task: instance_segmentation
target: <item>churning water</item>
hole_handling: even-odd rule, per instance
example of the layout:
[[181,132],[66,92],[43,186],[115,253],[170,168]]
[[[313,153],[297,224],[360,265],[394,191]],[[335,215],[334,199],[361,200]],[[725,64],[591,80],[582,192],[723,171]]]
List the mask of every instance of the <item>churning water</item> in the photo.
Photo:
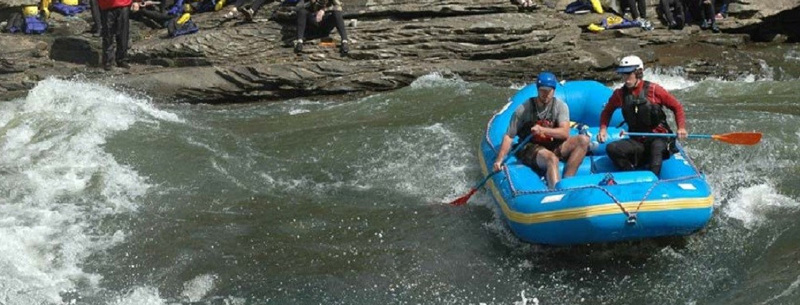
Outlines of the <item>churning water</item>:
[[[799,81],[795,79],[689,81],[678,71],[654,70],[645,76],[671,90],[685,105],[690,133],[763,132],[765,137],[758,146],[736,146],[705,140],[688,140],[684,145],[715,188],[716,212],[705,231],[675,240],[554,248],[521,243],[507,230],[487,193],[475,196],[467,207],[452,207],[443,203],[464,193],[481,177],[475,153],[488,119],[505,104],[516,88],[500,88],[432,74],[420,78],[407,88],[351,101],[302,100],[226,106],[155,104],[145,97],[82,81],[49,79],[41,82],[23,98],[0,104],[0,304],[496,304],[800,304],[800,166]],[[797,53],[787,53],[786,61],[796,60]]]

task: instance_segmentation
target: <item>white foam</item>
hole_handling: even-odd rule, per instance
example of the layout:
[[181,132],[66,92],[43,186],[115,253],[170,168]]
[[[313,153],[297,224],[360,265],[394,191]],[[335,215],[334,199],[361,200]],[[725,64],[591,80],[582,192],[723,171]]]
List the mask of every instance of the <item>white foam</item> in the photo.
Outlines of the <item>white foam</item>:
[[791,49],[787,51],[784,56],[785,61],[791,61],[800,62],[800,51],[795,49]]
[[301,99],[302,100],[292,100],[283,102],[278,105],[279,114],[283,113],[287,113],[290,115],[297,115],[301,114],[308,113],[331,107],[336,105],[336,103],[329,102],[313,101]]
[[[380,186],[390,187],[394,191],[413,196],[419,196],[423,201],[440,203],[447,198],[454,198],[470,188],[475,179],[467,174],[473,171],[466,170],[467,166],[474,167],[474,157],[468,143],[444,124],[437,123],[429,125],[405,127],[401,129],[372,137],[379,140],[363,143],[359,150],[368,151],[381,151],[381,154],[369,154],[347,167],[353,172],[352,176],[343,177],[340,173],[321,171],[327,179],[321,179],[312,175],[289,177],[282,176],[283,169],[270,172],[256,172],[268,188],[290,192],[297,191],[310,192],[324,197],[330,190],[345,188],[358,191],[370,190]],[[315,163],[321,162],[325,157],[306,156],[306,162]]]
[[523,88],[529,84],[523,83],[525,82],[519,83],[514,82],[507,88],[515,90],[519,90]]
[[93,226],[105,216],[137,210],[137,199],[146,194],[149,187],[145,179],[130,167],[119,163],[103,149],[108,137],[141,122],[158,125],[161,121],[182,122],[176,115],[154,108],[148,100],[133,98],[120,92],[98,85],[54,79],[41,81],[25,98],[2,104],[0,108],[0,206],[0,297],[4,304],[29,304],[62,303],[60,293],[74,290],[78,282],[97,288],[101,276],[83,271],[81,267],[92,253],[104,250],[124,240],[125,233],[120,231],[104,232]]
[[197,302],[201,300],[210,291],[214,288],[214,283],[217,276],[210,274],[205,274],[196,277],[190,281],[184,283],[183,288],[183,292],[180,294],[185,298],[190,302]]
[[[379,185],[393,185],[403,193],[419,196],[430,202],[441,202],[443,198],[455,198],[470,187],[467,183],[473,183],[471,177],[467,177],[464,163],[474,159],[468,144],[457,134],[440,122],[427,126],[413,127],[409,129],[397,131],[391,140],[385,142],[386,147],[380,149],[383,153],[377,154],[359,170],[359,177],[363,180]],[[437,192],[444,191],[448,193],[432,193],[433,190]],[[431,188],[435,185],[442,187]]]
[[[683,67],[676,67],[664,68],[660,67],[650,68],[646,68],[644,72],[644,79],[653,82],[657,83],[667,90],[681,90],[695,87],[702,83],[743,83],[741,82],[750,83],[758,81],[772,81],[775,73],[773,68],[768,65],[765,61],[759,61],[760,72],[760,76],[750,74],[741,76],[737,79],[728,81],[715,77],[707,77],[699,81],[689,80]],[[623,82],[619,81],[612,84],[611,88],[617,88],[621,86]]]
[[467,82],[462,79],[457,75],[445,76],[440,72],[433,72],[422,76],[412,82],[409,86],[414,89],[433,88],[449,87],[450,88],[457,88],[456,93],[460,95],[468,95],[471,93],[471,89],[475,84]]
[[[646,68],[644,72],[644,79],[659,84],[667,90],[679,90],[695,86],[697,82],[688,79],[685,70],[681,67],[677,67],[665,68],[658,67],[654,68]],[[619,88],[623,83],[621,80],[612,84],[611,88]]]
[[761,184],[740,189],[736,197],[731,200],[728,205],[724,207],[723,212],[726,216],[740,220],[746,228],[751,229],[756,227],[767,219],[765,213],[777,208],[782,208],[795,209],[800,208],[800,203],[787,196],[780,195],[771,185],[765,184]]
[[535,297],[531,298],[527,298],[525,295],[525,291],[524,290],[520,292],[521,301],[516,301],[512,304],[517,305],[539,305],[539,299]]
[[[775,76],[774,68],[768,65],[766,61],[762,59],[758,59],[759,67],[761,71],[760,71],[762,76],[763,74],[762,80],[766,81],[770,81],[774,80],[774,74]],[[753,77],[753,81],[755,81],[755,77]]]
[[115,305],[163,305],[167,304],[159,295],[159,293],[157,289],[150,287],[137,287],[127,294],[125,296],[119,297],[110,304]]

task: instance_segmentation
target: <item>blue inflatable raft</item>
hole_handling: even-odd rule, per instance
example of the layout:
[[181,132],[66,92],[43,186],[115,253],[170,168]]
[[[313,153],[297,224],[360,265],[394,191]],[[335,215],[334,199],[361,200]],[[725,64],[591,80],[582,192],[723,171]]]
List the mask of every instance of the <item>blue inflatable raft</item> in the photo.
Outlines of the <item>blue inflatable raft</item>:
[[[540,244],[563,245],[631,240],[665,236],[687,235],[702,229],[710,219],[713,209],[713,195],[704,175],[694,165],[683,149],[678,144],[679,152],[664,160],[660,178],[648,170],[619,172],[605,153],[605,144],[620,139],[621,128],[615,128],[623,121],[621,113],[618,109],[614,114],[608,131],[609,141],[591,148],[575,176],[561,180],[553,190],[548,190],[545,179],[511,156],[508,160],[505,169],[490,179],[487,185],[514,235],[527,242]],[[604,85],[594,81],[570,81],[558,86],[554,95],[568,104],[571,120],[577,128],[572,128],[571,134],[576,135],[582,129],[592,135],[592,142],[596,143],[600,114],[612,91]],[[528,99],[537,95],[536,85],[532,84],[523,88],[510,99],[509,103],[490,120],[478,154],[483,174],[489,174],[504,134],[515,109]],[[613,178],[614,185],[605,183]],[[563,161],[560,168],[563,175]]]

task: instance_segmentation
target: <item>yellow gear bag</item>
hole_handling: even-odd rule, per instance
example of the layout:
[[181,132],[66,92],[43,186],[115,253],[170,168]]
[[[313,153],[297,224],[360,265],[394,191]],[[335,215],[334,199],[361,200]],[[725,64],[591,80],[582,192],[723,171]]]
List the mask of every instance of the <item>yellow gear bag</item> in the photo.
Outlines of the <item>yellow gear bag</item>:
[[596,33],[602,32],[605,28],[601,26],[597,25],[593,23],[586,28],[589,30]]
[[215,5],[215,6],[214,10],[217,11],[221,10],[226,3],[226,0],[219,0]]
[[26,6],[24,7],[23,8],[23,16],[27,17],[31,17],[36,16],[39,14],[39,10],[37,6]]
[[179,25],[181,25],[187,22],[191,17],[189,13],[185,13],[175,22]]
[[596,13],[603,14],[604,12],[602,5],[600,1],[601,0],[592,0],[590,1],[593,8]]
[[613,26],[614,25],[620,24],[624,21],[622,17],[618,16],[610,16],[606,18],[606,26],[609,27]]

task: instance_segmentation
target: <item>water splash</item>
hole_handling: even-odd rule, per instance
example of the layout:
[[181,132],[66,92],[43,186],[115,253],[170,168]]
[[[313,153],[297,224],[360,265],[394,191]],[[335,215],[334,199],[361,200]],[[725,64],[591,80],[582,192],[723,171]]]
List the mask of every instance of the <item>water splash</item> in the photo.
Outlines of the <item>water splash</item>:
[[92,225],[106,216],[135,211],[138,205],[136,201],[148,191],[149,183],[130,167],[119,163],[102,149],[109,137],[138,123],[157,124],[162,121],[181,122],[179,118],[173,114],[156,109],[147,100],[134,98],[124,93],[93,84],[47,78],[31,90],[26,98],[6,103],[0,111],[0,169],[0,216],[0,273],[0,282],[5,283],[0,295],[6,304],[61,303],[60,293],[74,289],[79,282],[96,288],[102,277],[82,270],[81,266],[92,253],[106,249],[125,239],[124,232],[113,229],[102,231]]
[[762,184],[740,189],[737,195],[723,210],[724,214],[732,218],[740,220],[746,228],[751,229],[759,225],[768,219],[766,213],[772,210],[784,208],[791,208],[795,209],[800,208],[800,202],[779,194],[775,188],[767,184]]
[[183,287],[183,291],[181,295],[190,302],[197,302],[199,301],[214,288],[214,283],[217,276],[210,274],[205,274],[196,277],[188,282],[184,283]]
[[[386,147],[377,150],[384,153],[374,156],[364,164],[359,171],[360,180],[369,181],[369,184],[392,185],[400,192],[422,197],[428,201],[437,202],[444,198],[455,197],[464,190],[468,178],[464,176],[464,160],[470,160],[472,156],[467,148],[468,144],[444,124],[437,123],[429,126],[422,126],[399,132],[394,140],[386,142]],[[448,186],[434,193],[431,192],[430,185]],[[441,191],[448,192],[445,196],[437,192]],[[427,149],[433,147],[438,147],[438,149]]]
[[687,74],[683,68],[684,67],[679,67],[665,68],[657,67],[652,69],[650,68],[644,70],[644,79],[657,83],[667,90],[676,90],[683,89],[695,86],[697,82],[688,79]]
[[464,81],[459,75],[446,75],[441,72],[433,72],[420,77],[411,83],[409,87],[413,89],[449,88],[455,88],[458,95],[469,95],[474,84]]
[[150,287],[137,287],[127,294],[123,296],[117,298],[110,304],[115,305],[164,305],[168,303],[160,297],[157,289]]

